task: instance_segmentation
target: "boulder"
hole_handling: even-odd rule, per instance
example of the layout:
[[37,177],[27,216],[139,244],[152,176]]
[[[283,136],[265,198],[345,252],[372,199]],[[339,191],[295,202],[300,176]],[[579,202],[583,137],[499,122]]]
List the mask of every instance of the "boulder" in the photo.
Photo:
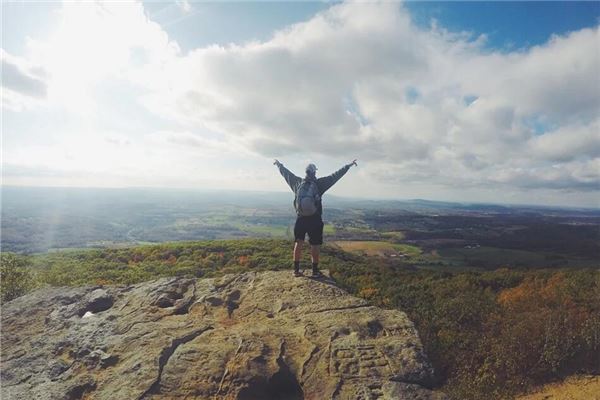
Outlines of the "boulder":
[[329,279],[294,278],[287,272],[251,272],[214,279],[167,278],[128,286],[115,286],[42,289],[4,304],[2,311],[1,397],[8,399],[230,399],[248,400],[291,399],[445,399],[444,395],[431,390],[433,373],[413,324],[402,311],[380,309],[348,294]]

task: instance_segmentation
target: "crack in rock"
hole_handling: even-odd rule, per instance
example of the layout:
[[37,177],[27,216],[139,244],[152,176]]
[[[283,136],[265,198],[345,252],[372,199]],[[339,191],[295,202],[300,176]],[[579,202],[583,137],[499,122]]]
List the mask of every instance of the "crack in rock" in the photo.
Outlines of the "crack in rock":
[[192,293],[186,300],[185,296],[181,299],[179,303],[176,303],[174,312],[172,313],[175,315],[180,315],[187,314],[190,308],[194,303],[196,299],[196,286],[194,282],[187,286],[186,294],[190,289],[190,285],[192,289]]
[[330,311],[340,311],[356,309],[361,308],[366,308],[373,307],[372,305],[368,304],[357,304],[359,305],[354,305],[338,307],[329,308],[313,311],[308,313],[314,314],[321,313],[322,313]]
[[165,367],[171,357],[179,346],[193,340],[207,331],[214,329],[212,325],[192,332],[182,337],[178,338],[172,339],[170,345],[162,350],[158,360],[159,366],[157,377],[151,385],[138,399],[142,400],[151,394],[156,394],[160,392],[160,384],[164,367]]
[[305,377],[306,372],[306,368],[313,358],[320,350],[318,346],[313,346],[313,347],[307,358],[305,360],[302,365],[300,376],[303,381],[304,381],[310,377],[315,370],[316,369],[312,369],[308,376]]

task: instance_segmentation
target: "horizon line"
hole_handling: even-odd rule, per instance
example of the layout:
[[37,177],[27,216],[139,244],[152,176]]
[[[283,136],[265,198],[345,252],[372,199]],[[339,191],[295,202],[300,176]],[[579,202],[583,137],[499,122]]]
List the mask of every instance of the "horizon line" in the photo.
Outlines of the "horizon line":
[[[412,202],[417,201],[439,203],[447,203],[467,206],[472,205],[481,206],[486,205],[506,207],[531,207],[549,209],[592,210],[600,212],[600,205],[596,206],[551,205],[519,203],[485,202],[479,201],[436,200],[425,198],[414,198],[382,197],[378,198],[370,197],[355,197],[331,194],[327,196],[351,201],[396,202]],[[225,189],[215,188],[200,188],[178,187],[142,186],[122,186],[118,187],[88,186],[45,186],[23,185],[8,185],[0,183],[0,190],[7,188],[51,189],[101,190],[153,190],[176,191],[217,192],[267,193],[289,194],[289,191],[266,190]]]

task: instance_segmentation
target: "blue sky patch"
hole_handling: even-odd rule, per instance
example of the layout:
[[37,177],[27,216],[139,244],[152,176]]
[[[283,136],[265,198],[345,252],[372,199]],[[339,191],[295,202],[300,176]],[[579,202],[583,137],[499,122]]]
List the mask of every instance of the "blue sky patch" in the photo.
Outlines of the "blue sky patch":
[[472,95],[466,95],[468,96],[464,96],[463,100],[466,106],[469,106],[478,99],[478,96]]
[[414,87],[410,86],[405,91],[405,97],[406,101],[410,104],[412,104],[416,103],[416,102],[420,96],[420,94],[418,90]]
[[547,116],[543,115],[533,115],[523,119],[523,122],[527,128],[531,130],[536,136],[539,136],[554,130],[558,127],[550,121]]
[[351,115],[363,126],[368,125],[369,121],[360,111],[359,107],[354,99],[352,95],[346,95],[342,100],[344,109],[347,113]]
[[600,2],[596,1],[583,2],[557,1],[522,1],[518,2],[506,1],[483,2],[471,1],[460,2],[450,1],[446,2],[432,1],[412,1],[404,3],[409,11],[414,22],[419,26],[426,29],[430,27],[432,20],[437,20],[438,24],[452,32],[470,31],[475,38],[484,33],[487,37],[486,45],[489,49],[510,51],[546,43],[552,35],[563,35],[569,32],[588,27],[594,27],[599,24],[600,12]]

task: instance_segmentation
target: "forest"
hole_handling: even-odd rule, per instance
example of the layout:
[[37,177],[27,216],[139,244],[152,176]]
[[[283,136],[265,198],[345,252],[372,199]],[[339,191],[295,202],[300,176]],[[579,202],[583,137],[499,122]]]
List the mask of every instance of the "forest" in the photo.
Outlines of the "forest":
[[[475,398],[509,398],[542,383],[550,382],[575,373],[600,373],[600,270],[593,268],[559,268],[468,270],[445,268],[419,268],[392,258],[366,254],[360,251],[347,251],[333,244],[324,246],[321,264],[342,287],[378,306],[403,310],[415,322],[423,343],[436,371],[437,385],[453,399]],[[2,252],[2,302],[44,286],[130,284],[159,277],[177,275],[196,277],[213,277],[229,273],[249,271],[290,269],[290,241],[280,239],[239,239],[164,243],[123,248],[74,250],[26,255]],[[397,251],[413,251],[412,256],[419,256],[414,250],[403,248]],[[309,265],[306,253],[303,265]]]

